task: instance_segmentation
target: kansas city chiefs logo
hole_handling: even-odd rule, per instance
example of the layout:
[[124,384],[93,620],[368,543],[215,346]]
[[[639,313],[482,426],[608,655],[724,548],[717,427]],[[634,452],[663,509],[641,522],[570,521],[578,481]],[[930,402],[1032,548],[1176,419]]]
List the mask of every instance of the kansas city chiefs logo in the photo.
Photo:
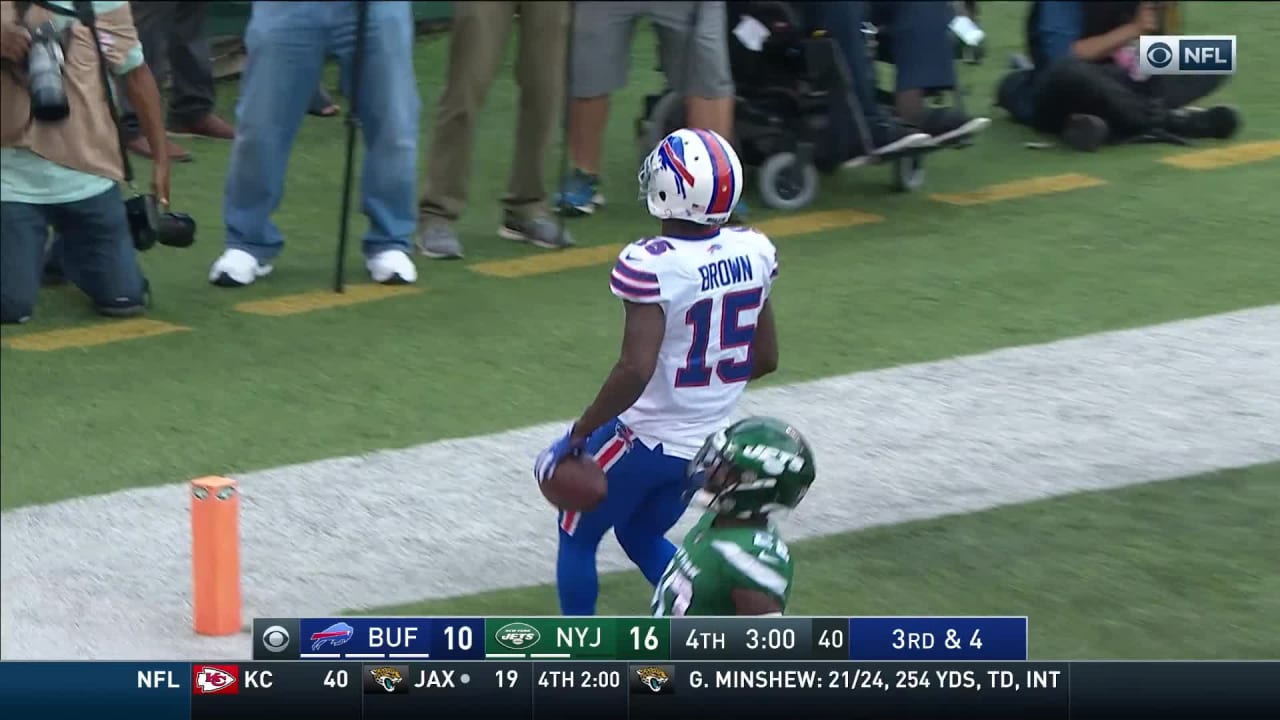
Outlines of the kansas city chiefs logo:
[[238,666],[224,666],[203,665],[195,667],[194,686],[198,694],[217,694],[222,693],[226,694],[238,692],[237,684]]

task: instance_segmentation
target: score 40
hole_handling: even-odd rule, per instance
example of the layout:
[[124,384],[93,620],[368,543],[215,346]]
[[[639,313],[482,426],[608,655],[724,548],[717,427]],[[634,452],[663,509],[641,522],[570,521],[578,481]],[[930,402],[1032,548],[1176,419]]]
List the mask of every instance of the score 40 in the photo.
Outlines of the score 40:
[[957,650],[968,649],[979,650],[984,646],[980,634],[980,629],[975,629],[967,641],[954,629],[947,629],[941,641],[942,645],[938,646],[938,640],[933,632],[925,631],[907,631],[897,628],[892,631],[893,638],[892,649],[897,650],[929,650],[940,647],[947,650]]

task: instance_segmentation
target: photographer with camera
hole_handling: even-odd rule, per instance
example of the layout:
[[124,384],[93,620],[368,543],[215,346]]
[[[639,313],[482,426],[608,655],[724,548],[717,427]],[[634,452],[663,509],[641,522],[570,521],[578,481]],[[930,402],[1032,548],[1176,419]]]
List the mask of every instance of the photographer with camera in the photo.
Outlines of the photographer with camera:
[[128,2],[0,2],[0,28],[4,29],[0,79],[0,323],[24,323],[30,318],[37,298],[50,226],[62,236],[64,272],[105,316],[128,317],[144,314],[150,289],[135,254],[157,240],[169,244],[183,244],[189,237],[171,237],[195,231],[188,218],[161,213],[169,201],[169,159],[158,156],[152,170],[153,195],[132,198],[129,209],[118,185],[130,175],[122,150],[108,71],[120,78],[150,142],[162,147],[165,140],[160,98],[153,76],[145,63]]

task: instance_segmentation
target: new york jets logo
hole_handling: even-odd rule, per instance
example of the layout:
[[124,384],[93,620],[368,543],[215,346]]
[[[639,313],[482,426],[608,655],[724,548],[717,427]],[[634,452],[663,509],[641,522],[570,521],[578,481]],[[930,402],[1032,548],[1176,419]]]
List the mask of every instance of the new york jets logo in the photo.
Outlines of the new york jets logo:
[[523,650],[537,644],[540,639],[540,632],[534,627],[528,624],[520,622],[514,622],[503,626],[496,631],[495,640],[504,647],[513,650]]
[[764,473],[771,476],[776,476],[785,471],[800,472],[805,466],[805,460],[801,456],[766,445],[752,445],[743,449],[742,453],[744,457],[758,461]]

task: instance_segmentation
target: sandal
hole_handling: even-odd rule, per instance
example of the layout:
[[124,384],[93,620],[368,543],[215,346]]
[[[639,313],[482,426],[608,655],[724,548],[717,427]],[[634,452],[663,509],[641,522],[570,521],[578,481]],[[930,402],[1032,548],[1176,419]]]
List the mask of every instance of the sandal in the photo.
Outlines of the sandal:
[[341,109],[328,95],[322,87],[317,89],[313,97],[307,110],[308,114],[320,117],[333,117],[340,114]]

